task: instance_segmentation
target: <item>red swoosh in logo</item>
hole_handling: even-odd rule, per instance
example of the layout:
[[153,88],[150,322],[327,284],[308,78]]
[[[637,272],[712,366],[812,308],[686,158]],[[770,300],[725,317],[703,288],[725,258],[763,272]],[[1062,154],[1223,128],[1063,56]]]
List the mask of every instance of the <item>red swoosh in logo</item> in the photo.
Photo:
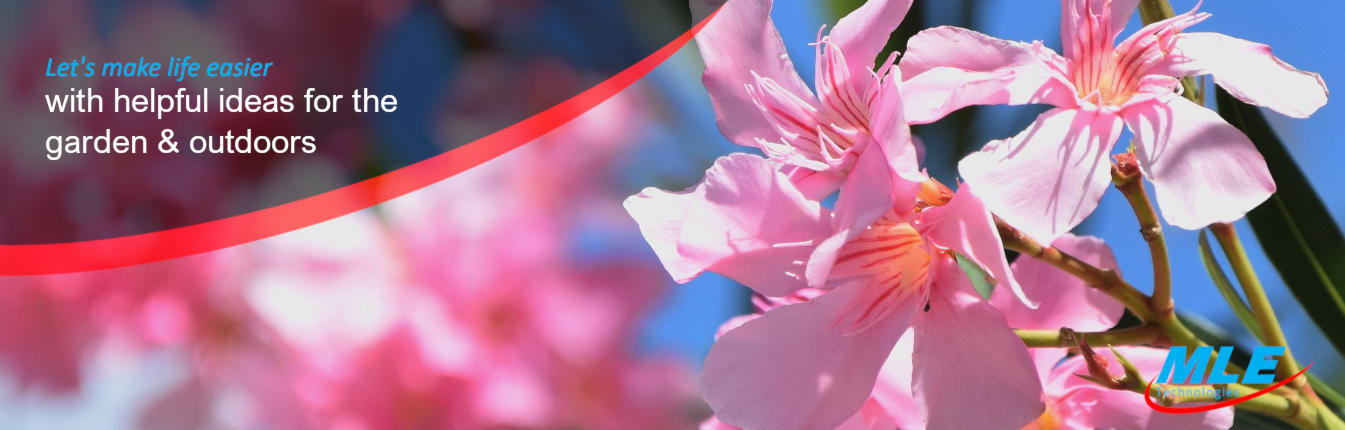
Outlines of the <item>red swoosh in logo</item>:
[[270,208],[205,223],[150,233],[89,241],[25,245],[0,245],[0,276],[38,275],[98,270],[137,265],[193,255],[243,244],[299,229],[361,210],[417,190],[495,158],[543,135],[597,106],[642,78],[692,40],[717,11],[652,54],[608,79],[561,103],[511,126],[447,152],[397,170],[328,192]]
[[1155,403],[1150,395],[1146,394],[1152,391],[1153,380],[1151,380],[1146,388],[1145,400],[1149,407],[1155,410],[1167,413],[1180,414],[1197,413],[1235,405],[1270,392],[1286,384],[1296,378],[1304,374],[1313,364],[1310,363],[1298,373],[1280,382],[1251,394],[1233,399],[1206,405],[1190,407],[1170,407]]

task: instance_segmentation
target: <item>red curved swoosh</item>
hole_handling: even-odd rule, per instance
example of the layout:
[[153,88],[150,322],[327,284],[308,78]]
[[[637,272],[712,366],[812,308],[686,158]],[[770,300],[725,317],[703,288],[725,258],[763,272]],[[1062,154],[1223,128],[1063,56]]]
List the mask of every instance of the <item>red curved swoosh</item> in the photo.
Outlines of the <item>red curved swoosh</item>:
[[16,245],[0,245],[0,276],[35,275],[88,271],[137,265],[193,255],[247,243],[309,226],[370,207],[427,186],[497,157],[541,136],[597,106],[643,77],[689,42],[714,15],[716,11],[652,54],[608,79],[561,103],[511,126],[452,150],[394,171],[328,192],[270,208],[209,222],[150,233],[106,239],[50,244]]
[[1233,399],[1201,406],[1187,407],[1170,407],[1161,405],[1154,402],[1151,396],[1146,393],[1150,393],[1154,381],[1152,379],[1146,388],[1145,400],[1149,407],[1153,409],[1161,412],[1177,414],[1182,414],[1202,412],[1238,404],[1259,396],[1270,392],[1284,385],[1305,373],[1312,366],[1312,362],[1296,374],[1280,382],[1251,394]]

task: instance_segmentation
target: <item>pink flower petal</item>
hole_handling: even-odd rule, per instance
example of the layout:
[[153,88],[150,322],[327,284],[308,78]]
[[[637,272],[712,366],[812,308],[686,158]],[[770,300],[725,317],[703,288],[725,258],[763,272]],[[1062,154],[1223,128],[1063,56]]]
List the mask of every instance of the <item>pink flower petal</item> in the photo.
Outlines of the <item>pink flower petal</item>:
[[821,201],[827,198],[837,190],[844,181],[845,175],[837,169],[830,169],[823,171],[818,171],[801,167],[790,167],[785,169],[791,181],[809,200]]
[[853,416],[869,398],[879,371],[893,346],[908,326],[919,300],[907,300],[898,312],[891,312],[884,321],[857,332],[850,332],[852,312],[868,285],[862,281],[840,286],[811,301],[776,308],[722,336],[710,350],[702,378],[705,398],[722,422],[746,428],[779,429],[807,429],[832,428]]
[[907,52],[900,64],[901,71],[908,79],[901,85],[907,102],[906,113],[911,123],[926,123],[936,121],[951,112],[967,106],[981,104],[1022,104],[1045,103],[1061,107],[1075,107],[1075,94],[1064,73],[1064,59],[1043,46],[999,39],[960,27],[943,26],[922,31],[909,39]]
[[911,388],[911,380],[913,371],[912,360],[914,344],[914,330],[908,330],[899,340],[881,369],[878,381],[872,394],[872,399],[878,403],[896,422],[897,428],[906,429],[923,428],[925,421],[924,411],[916,401]]
[[[881,370],[871,396],[857,412],[837,427],[836,430],[892,430],[922,428],[924,423],[923,412],[915,402],[910,390],[912,338],[909,329],[889,355]],[[738,430],[740,428],[722,423],[715,415],[700,425],[700,430]],[[729,328],[735,328],[751,318],[735,317],[736,324]]]
[[928,239],[941,246],[951,249],[968,257],[985,269],[1000,285],[1008,288],[1025,306],[1037,307],[1037,302],[1024,292],[1024,287],[1020,286],[1009,266],[999,234],[990,213],[982,203],[970,190],[970,186],[964,184],[946,205],[928,208],[924,211],[921,220],[921,227]]
[[1212,75],[1216,83],[1244,102],[1264,106],[1291,117],[1307,118],[1327,102],[1329,93],[1324,82],[1319,74],[1301,71],[1274,56],[1269,46],[1216,33],[1184,33],[1177,37],[1174,71],[1184,75]]
[[1176,95],[1169,94],[1149,102],[1128,107],[1121,113],[1136,137],[1136,150],[1143,173],[1154,183],[1156,201],[1164,218],[1169,224],[1186,229],[1198,229],[1215,222],[1231,222],[1239,219],[1274,193],[1276,187],[1263,158],[1245,135],[1227,123],[1214,112]]
[[913,0],[869,0],[838,21],[830,34],[832,41],[838,45],[845,54],[850,64],[850,75],[854,78],[869,76],[874,64],[874,60],[886,44],[890,34],[900,25],[912,4]]
[[905,116],[904,98],[899,83],[901,79],[900,70],[893,69],[890,76],[879,81],[871,109],[870,126],[873,139],[883,150],[889,165],[898,175],[909,180],[919,182],[928,178],[920,169],[920,149],[911,132]]
[[770,17],[772,0],[733,0],[725,2],[716,16],[695,36],[706,66],[703,80],[712,100],[721,132],[733,142],[743,146],[757,147],[757,138],[774,139],[778,133],[750,97],[744,86],[758,81],[753,74],[772,80],[784,90],[811,101],[811,92],[799,76]]
[[[1102,331],[1114,327],[1124,312],[1124,308],[1120,303],[1068,273],[1033,258],[1019,258],[1012,265],[1013,272],[1023,286],[1025,294],[1040,299],[1040,308],[1033,310],[1021,305],[1010,292],[998,288],[992,294],[991,303],[1004,314],[1010,326],[1015,328],[1053,330],[1066,327],[1081,331]],[[1066,233],[1052,244],[1067,254],[1099,267],[1119,272],[1119,267],[1111,250],[1101,239],[1090,236],[1076,236]]]
[[884,409],[883,405],[871,397],[858,411],[847,420],[835,428],[835,430],[898,430],[899,428],[894,416]]
[[928,412],[928,428],[1019,428],[1037,418],[1044,410],[1039,379],[1027,349],[1006,323],[1003,316],[974,292],[954,261],[944,258],[931,288],[928,309],[916,315],[915,330],[913,388],[917,399]]
[[760,157],[746,154],[733,154],[721,158],[707,171],[704,181],[692,190],[681,193],[671,193],[650,189],[628,199],[624,206],[639,223],[642,232],[675,280],[684,282],[707,270],[725,275],[770,296],[784,295],[804,286],[802,264],[812,252],[811,241],[825,237],[832,232],[826,210],[816,202],[806,199],[774,164]]
[[992,212],[1040,243],[1050,243],[1082,222],[1094,209],[1110,183],[1110,169],[1107,157],[1121,130],[1121,118],[1101,112],[1061,109],[1055,109],[1040,115],[1032,126],[1012,138],[989,143],[981,151],[970,154],[959,163],[959,173]]
[[[1124,311],[1124,307],[1112,298],[1059,269],[1031,258],[1021,257],[1012,264],[1013,271],[1029,297],[1040,298],[1040,307],[1034,310],[1025,306],[1010,292],[995,288],[989,301],[1003,313],[1011,328],[1057,330],[1065,326],[1080,331],[1103,331],[1116,325]],[[1119,268],[1110,248],[1101,240],[1095,237],[1064,234],[1052,244],[1059,249],[1086,262],[1119,272]],[[1067,354],[1065,348],[1032,348],[1031,353],[1039,374],[1045,376]]]
[[717,416],[711,416],[710,418],[700,424],[699,429],[702,430],[741,430],[737,427],[726,424],[719,420]]
[[987,72],[1002,69],[1037,64],[1042,62],[1036,54],[1032,44],[1004,40],[965,28],[950,26],[942,26],[922,30],[908,41],[908,49],[898,66],[906,77],[913,77],[940,67],[949,67],[962,70]]
[[[1124,28],[1136,9],[1140,0],[1062,0],[1062,25],[1061,30],[1064,52],[1069,53],[1077,42],[1076,37],[1088,33],[1090,38],[1094,37],[1093,32],[1110,49],[1114,40]],[[1089,21],[1091,15],[1096,15],[1103,19],[1091,25]]]
[[636,220],[643,235],[672,278],[679,283],[686,283],[698,276],[706,270],[705,266],[682,256],[676,249],[687,207],[693,200],[704,199],[704,188],[699,185],[682,192],[670,192],[651,187],[646,188],[636,195],[627,198],[624,202],[625,209]]
[[[1223,408],[1208,412],[1189,414],[1170,414],[1158,412],[1148,407],[1140,394],[1128,391],[1107,389],[1073,375],[1088,373],[1086,362],[1079,356],[1064,362],[1052,372],[1046,388],[1052,411],[1065,424],[1085,428],[1168,429],[1176,428],[1209,429],[1228,429],[1232,424],[1233,408]],[[1156,378],[1167,355],[1166,349],[1142,347],[1116,347],[1117,351],[1131,361],[1145,378]],[[1109,360],[1112,373],[1123,374],[1123,369],[1110,351],[1099,349],[1099,353]]]

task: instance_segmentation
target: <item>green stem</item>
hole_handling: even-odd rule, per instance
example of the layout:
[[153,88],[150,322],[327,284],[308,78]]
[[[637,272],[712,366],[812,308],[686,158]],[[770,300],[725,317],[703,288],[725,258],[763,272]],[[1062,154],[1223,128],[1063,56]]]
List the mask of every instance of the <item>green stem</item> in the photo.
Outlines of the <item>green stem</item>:
[[1109,295],[1122,304],[1143,322],[1155,324],[1162,328],[1172,345],[1201,346],[1207,345],[1181,323],[1174,311],[1161,315],[1154,313],[1150,306],[1151,298],[1138,290],[1119,276],[1115,271],[1100,268],[1078,259],[1053,247],[1046,247],[1027,237],[1016,229],[997,219],[997,225],[1003,243],[1006,248],[1036,259],[1060,269],[1082,280],[1087,284]]
[[[1261,331],[1260,337],[1267,346],[1285,346],[1285,352],[1276,369],[1277,378],[1285,379],[1297,373],[1302,369],[1293,355],[1267,296],[1239,238],[1234,227],[1230,224],[1219,223],[1211,225],[1209,229],[1216,237],[1228,259],[1236,277],[1243,287],[1248,303]],[[1326,406],[1311,387],[1307,378],[1294,378],[1288,385],[1310,401],[1308,405],[1301,407],[1302,417],[1291,417],[1290,421],[1301,428],[1345,430],[1345,422]],[[1305,422],[1311,424],[1305,426],[1300,423]]]
[[1317,411],[1318,423],[1317,428],[1333,430],[1345,430],[1345,422],[1337,414],[1318,399],[1314,398],[1314,406]]
[[[1210,226],[1209,230],[1215,235],[1229,261],[1235,275],[1243,289],[1252,312],[1261,330],[1261,338],[1267,346],[1283,346],[1286,350],[1277,367],[1277,376],[1284,380],[1297,373],[1301,368],[1291,352],[1272,306],[1256,274],[1234,227],[1230,224],[1217,223]],[[1302,390],[1307,386],[1305,378],[1295,378],[1290,384],[1295,389]]]
[[[1163,329],[1156,325],[1146,324],[1139,326],[1102,332],[1074,333],[1075,336],[1082,336],[1088,345],[1101,346],[1132,345],[1154,345],[1167,343]],[[1072,347],[1076,344],[1069,336],[1064,334],[1059,330],[1039,330],[1015,329],[1015,334],[1030,348],[1057,347]]]
[[1173,17],[1175,13],[1169,2],[1165,0],[1142,0],[1138,6],[1139,13],[1144,24],[1148,24]]
[[1090,286],[1109,295],[1121,303],[1142,321],[1147,322],[1157,320],[1156,316],[1149,310],[1149,297],[1133,287],[1112,270],[1099,268],[1065,253],[1054,247],[1043,246],[1001,220],[995,219],[1005,248],[1039,260],[1058,268],[1082,280]]
[[1113,165],[1112,174],[1115,187],[1125,196],[1138,220],[1141,235],[1148,245],[1152,261],[1153,273],[1153,294],[1150,304],[1151,310],[1160,318],[1169,317],[1176,308],[1171,295],[1171,270],[1168,251],[1159,219],[1143,185],[1142,176],[1135,166],[1124,169]]

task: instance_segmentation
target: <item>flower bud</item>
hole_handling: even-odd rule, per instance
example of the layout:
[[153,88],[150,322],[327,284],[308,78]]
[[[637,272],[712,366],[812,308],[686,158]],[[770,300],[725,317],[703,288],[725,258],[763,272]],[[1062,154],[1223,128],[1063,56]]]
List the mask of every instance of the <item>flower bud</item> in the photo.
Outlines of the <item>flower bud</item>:
[[917,196],[917,204],[920,208],[936,206],[942,206],[948,203],[954,195],[950,189],[934,178],[931,178],[921,184],[921,188]]
[[1112,167],[1113,181],[1119,184],[1127,182],[1139,177],[1141,173],[1138,160],[1134,153],[1129,152],[1118,154],[1113,156],[1115,162]]

